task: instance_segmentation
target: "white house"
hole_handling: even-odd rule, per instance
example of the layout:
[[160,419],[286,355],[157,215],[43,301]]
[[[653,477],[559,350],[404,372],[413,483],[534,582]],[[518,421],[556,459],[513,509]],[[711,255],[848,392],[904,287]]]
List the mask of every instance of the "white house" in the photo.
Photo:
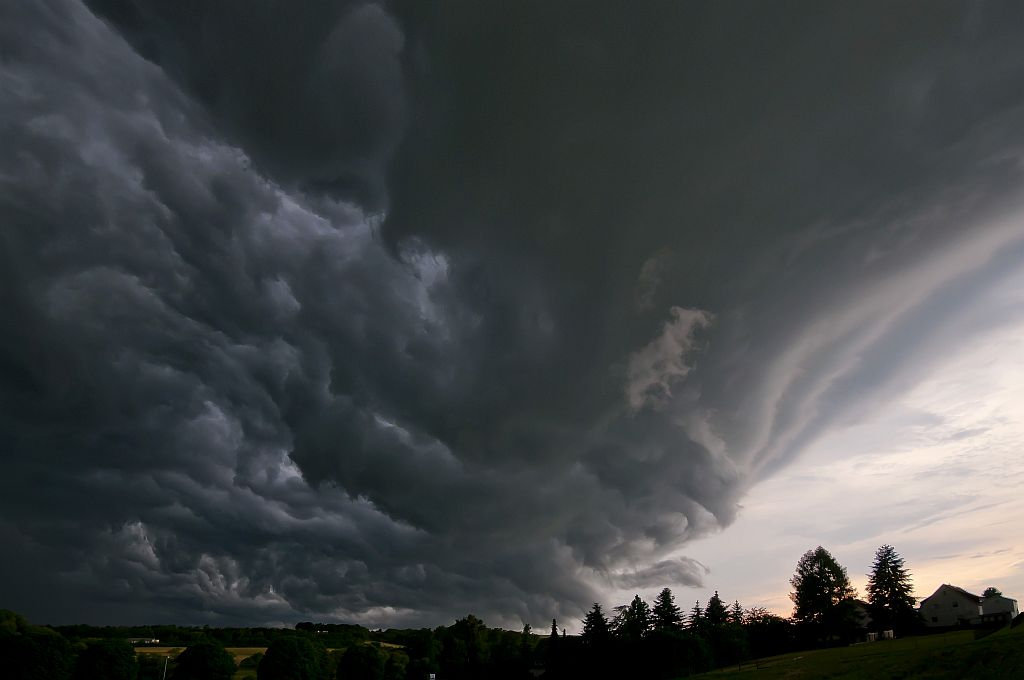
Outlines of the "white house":
[[1019,613],[1017,600],[999,594],[982,598],[982,613],[985,621],[1009,621],[1016,617]]
[[983,598],[955,586],[943,584],[930,596],[921,600],[920,611],[926,625],[932,627],[939,627],[976,624],[981,622]]

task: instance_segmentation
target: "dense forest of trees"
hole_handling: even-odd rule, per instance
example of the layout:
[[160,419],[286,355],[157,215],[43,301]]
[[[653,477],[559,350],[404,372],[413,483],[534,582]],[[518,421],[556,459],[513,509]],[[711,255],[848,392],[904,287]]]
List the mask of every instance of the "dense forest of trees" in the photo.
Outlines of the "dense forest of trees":
[[[548,635],[536,635],[528,624],[519,632],[488,627],[472,614],[435,629],[393,629],[372,631],[358,625],[304,622],[291,629],[157,626],[97,627],[82,625],[49,627],[33,626],[15,613],[0,610],[0,662],[3,677],[15,680],[155,680],[167,674],[168,680],[230,680],[238,669],[226,647],[266,647],[265,652],[243,660],[242,665],[256,670],[258,680],[426,680],[432,672],[440,680],[522,680],[540,675],[553,680],[572,678],[675,678],[801,648],[849,643],[868,630],[896,629],[902,635],[918,631],[919,624],[908,570],[893,547],[885,545],[877,550],[868,583],[866,604],[857,600],[846,571],[827,550],[819,546],[801,556],[791,581],[794,612],[786,619],[759,607],[744,608],[737,600],[729,604],[716,592],[702,605],[699,601],[684,612],[670,589],[665,587],[650,604],[637,594],[630,602],[608,610],[595,602],[582,620],[581,635],[568,636],[554,619]],[[161,646],[182,649],[172,661],[155,654],[136,654],[129,640],[159,638]]]

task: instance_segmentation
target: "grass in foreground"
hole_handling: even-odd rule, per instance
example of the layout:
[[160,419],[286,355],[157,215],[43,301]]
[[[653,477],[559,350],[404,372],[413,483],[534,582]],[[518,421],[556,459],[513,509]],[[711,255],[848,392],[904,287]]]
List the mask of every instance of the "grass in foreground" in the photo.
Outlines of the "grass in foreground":
[[800,652],[762,659],[743,664],[741,671],[734,667],[700,675],[718,680],[732,678],[748,680],[759,679],[809,680],[822,678],[851,680],[855,679],[890,680],[920,678],[930,680],[977,680],[1011,678],[1024,678],[1024,625],[1013,629],[1004,629],[983,639],[975,640],[973,632],[965,631],[856,645],[848,647]]

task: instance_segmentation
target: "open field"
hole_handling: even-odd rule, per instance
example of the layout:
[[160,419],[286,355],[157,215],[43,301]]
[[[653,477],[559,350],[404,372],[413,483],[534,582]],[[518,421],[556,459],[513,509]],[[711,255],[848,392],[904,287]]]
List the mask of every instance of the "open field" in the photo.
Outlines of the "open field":
[[[141,646],[135,648],[136,653],[175,657],[185,650],[184,646],[175,647],[165,646]],[[233,657],[236,665],[246,658],[258,653],[266,653],[266,647],[227,647],[225,648]],[[239,669],[234,676],[234,680],[248,680],[256,678],[256,669]],[[386,649],[402,649],[402,645],[387,643],[375,643]]]
[[742,669],[734,667],[704,674],[698,677],[721,679],[811,680],[819,678],[888,680],[919,678],[931,680],[946,680],[1024,678],[1024,625],[1013,629],[1003,629],[987,637],[976,640],[972,631],[965,631],[856,645],[848,647],[800,652],[762,659],[743,664]]
[[[136,653],[175,657],[186,648],[182,646],[177,647],[144,646],[135,648]],[[227,647],[226,650],[233,656],[236,666],[244,659],[257,653],[264,653],[267,647]],[[255,669],[239,669],[234,675],[233,680],[253,680],[257,677]]]
[[[183,651],[186,647],[172,647],[144,646],[135,648],[136,653],[143,654],[152,654],[164,656],[176,656]],[[226,649],[233,657],[236,664],[244,659],[257,653],[264,653],[267,647],[227,647]]]

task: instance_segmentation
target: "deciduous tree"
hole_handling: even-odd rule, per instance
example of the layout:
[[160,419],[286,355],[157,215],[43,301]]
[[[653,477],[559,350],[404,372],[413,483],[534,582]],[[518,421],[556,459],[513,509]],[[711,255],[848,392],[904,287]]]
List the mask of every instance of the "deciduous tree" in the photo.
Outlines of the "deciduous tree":
[[[340,659],[337,670],[337,680],[382,680],[385,676],[385,660],[379,649],[374,644],[357,644],[348,648]],[[262,675],[259,680],[263,680]],[[289,676],[289,678],[299,676]]]
[[173,674],[173,680],[231,680],[236,670],[233,658],[220,644],[212,641],[204,641],[191,645],[177,657]]
[[850,583],[846,571],[825,548],[820,546],[806,552],[798,562],[796,571],[790,582],[794,589],[790,596],[795,605],[793,619],[810,630],[813,636],[821,640],[842,634],[852,614],[851,603],[856,594]]
[[78,656],[73,675],[73,680],[136,680],[138,673],[138,666],[135,650],[127,641],[119,639],[107,639],[91,642]]

